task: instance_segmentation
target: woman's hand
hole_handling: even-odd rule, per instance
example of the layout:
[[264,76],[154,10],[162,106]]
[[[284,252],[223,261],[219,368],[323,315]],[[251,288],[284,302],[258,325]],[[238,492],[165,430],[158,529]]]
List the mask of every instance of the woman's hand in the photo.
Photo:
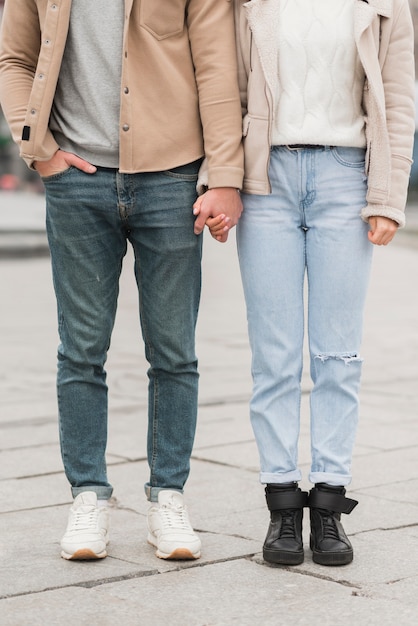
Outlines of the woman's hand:
[[223,214],[221,214],[218,216],[213,218],[209,218],[206,220],[206,224],[208,227],[213,238],[222,243],[226,242],[228,238],[229,224],[231,219]]
[[[196,235],[200,234],[203,230],[206,223],[210,228],[213,236],[220,242],[227,242],[229,230],[237,224],[242,212],[242,204],[240,195],[237,189],[229,187],[213,188],[208,190],[203,194],[197,198],[193,206],[193,213],[196,218],[194,226],[194,231]],[[218,216],[223,215],[224,222],[222,227],[224,229],[221,236],[218,231],[216,237],[212,231],[214,224],[209,225],[208,220],[218,217]],[[218,223],[218,230],[221,230]]]
[[386,245],[391,242],[397,231],[399,225],[395,221],[389,218],[381,216],[371,216],[368,221],[370,228],[368,236],[370,242],[376,245]]

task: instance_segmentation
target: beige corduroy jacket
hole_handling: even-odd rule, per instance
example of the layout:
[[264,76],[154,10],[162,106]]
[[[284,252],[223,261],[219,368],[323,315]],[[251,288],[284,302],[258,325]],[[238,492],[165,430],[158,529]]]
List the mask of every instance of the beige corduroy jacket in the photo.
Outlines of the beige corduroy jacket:
[[[403,226],[405,222],[404,212],[410,171],[415,126],[414,99],[414,36],[408,0],[355,0],[355,15],[354,24],[356,45],[366,76],[363,103],[365,115],[367,147],[366,168],[368,179],[367,205],[362,212],[363,219],[373,216],[387,216]],[[277,0],[234,0],[237,40],[240,92],[243,114],[243,127],[245,162],[244,192],[263,195],[271,193],[268,175],[273,104],[273,95],[277,87],[277,68],[274,63],[276,42],[275,27],[278,7]]]
[[[243,158],[241,140],[241,121],[234,38],[233,9],[231,0],[172,0],[158,3],[154,0],[124,0],[126,12],[121,89],[120,140],[120,170],[127,173],[164,170],[196,160],[205,154],[208,162],[208,183],[210,187],[241,187],[243,175]],[[49,118],[69,26],[71,0],[6,0],[2,22],[0,45],[0,101],[15,140],[20,146],[21,155],[30,166],[34,160],[47,160],[59,149],[48,127]]]

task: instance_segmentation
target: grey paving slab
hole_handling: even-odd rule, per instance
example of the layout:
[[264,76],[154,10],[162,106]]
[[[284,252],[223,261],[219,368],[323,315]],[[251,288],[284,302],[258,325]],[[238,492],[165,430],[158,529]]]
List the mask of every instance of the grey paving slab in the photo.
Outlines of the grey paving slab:
[[39,475],[29,478],[21,479],[17,478],[11,479],[7,479],[0,481],[1,496],[0,503],[0,515],[15,511],[22,511],[22,514],[31,517],[31,511],[40,508],[63,504],[69,505],[71,501],[70,489],[62,471],[46,475]]
[[254,439],[249,417],[248,402],[228,402],[220,405],[216,404],[205,406],[200,406],[195,441],[194,449],[198,450],[234,442],[245,442]]
[[[93,581],[126,578],[178,569],[178,562],[160,560],[155,557],[155,549],[147,543],[146,517],[116,502],[111,512],[112,537],[108,549],[108,558],[100,562],[95,562],[91,569],[88,563],[67,562],[59,558],[59,538],[66,526],[68,507],[49,507],[30,511],[30,515],[21,515],[15,512],[4,516],[0,523],[1,537],[7,529],[8,541],[0,544],[0,551],[2,566],[0,570],[0,598],[44,591],[50,589],[91,583]],[[259,545],[258,541],[235,536],[216,533],[203,532],[204,548],[199,566],[225,559],[246,558],[257,552]],[[35,542],[31,530],[34,526],[39,529]],[[184,567],[193,566],[193,562],[183,564]]]
[[418,581],[416,576],[405,579],[401,578],[390,583],[390,585],[375,585],[372,590],[374,598],[382,597],[381,598],[387,599],[387,591],[390,590],[390,598],[393,603],[402,606],[409,606],[416,611],[417,603],[417,593]]
[[[62,463],[58,443],[49,443],[49,444],[33,446],[25,449],[21,447],[10,450],[3,451],[1,457],[2,466],[0,479],[4,481],[10,479],[21,479],[58,473],[62,473]],[[109,451],[107,455],[107,462],[109,466],[120,462],[120,457],[114,455]]]
[[[219,516],[227,515],[231,516],[235,515],[240,511],[245,512],[256,506],[265,506],[263,490],[258,481],[258,475],[241,469],[197,460],[192,458],[190,475],[185,496],[194,525],[201,529],[210,529],[211,520]],[[148,508],[148,504],[144,496],[143,485],[148,477],[147,463],[144,461],[111,466],[109,470],[109,477],[113,485],[115,498],[126,506],[145,515]]]
[[[20,420],[11,418],[11,412],[2,402],[2,410],[4,409],[6,414],[4,420],[0,420],[1,436],[0,451],[6,451],[11,449],[26,450],[39,445],[45,445],[57,443],[58,434],[57,417],[51,418],[44,417],[41,413],[38,418],[29,418]],[[3,476],[3,470],[4,464],[2,463],[0,470],[0,480]]]
[[45,204],[43,195],[26,192],[0,192],[0,258],[33,258],[33,256],[47,256],[47,241],[45,229]]
[[232,444],[219,445],[215,447],[207,448],[195,451],[194,456],[200,460],[208,460],[219,464],[226,467],[231,466],[259,473],[259,463],[257,450],[254,441],[246,441]]
[[[8,524],[8,540],[1,548],[0,589],[0,599],[9,596],[40,592],[44,590],[77,584],[84,584],[96,581],[127,576],[141,572],[155,571],[156,559],[147,558],[148,562],[141,563],[139,558],[124,558],[117,553],[112,556],[112,548],[109,549],[110,558],[92,563],[68,562],[59,558],[59,538],[66,528],[68,506],[34,510],[25,515],[11,514],[4,517]],[[133,523],[128,518],[134,514],[123,511],[113,511],[113,516],[118,520],[118,527],[125,527],[127,536],[133,538]],[[4,522],[0,522],[1,533],[4,538],[6,528]],[[33,534],[34,525],[38,529],[35,542]],[[138,542],[135,547],[139,553]]]
[[[4,626],[25,626],[29,623],[35,626],[48,623],[71,624],[75,622],[84,625],[93,623],[111,625],[117,619],[128,626],[140,624],[146,626],[166,623],[175,626],[230,626],[234,624],[245,626],[264,625],[331,626],[337,622],[345,626],[353,624],[386,625],[400,623],[406,626],[415,624],[414,608],[389,599],[364,595],[354,586],[335,583],[324,578],[308,576],[281,569],[264,567],[252,560],[236,560],[231,562],[143,577],[85,588],[75,587],[46,592],[42,596],[36,595],[7,599],[2,602],[2,622]],[[251,580],[251,592],[247,587]]]
[[418,530],[417,525],[405,528],[390,530],[378,530],[355,534],[351,539],[357,556],[349,568],[339,567],[332,568],[318,565],[312,562],[309,551],[303,565],[297,568],[319,575],[324,575],[330,580],[343,583],[348,580],[353,586],[370,589],[379,585],[385,585],[387,589],[393,582],[409,579],[415,580],[418,585]]
[[[367,489],[360,489],[356,493],[369,494],[377,500],[381,501],[384,504],[389,505],[393,503],[413,505],[418,510],[418,499],[416,496],[418,489],[418,478],[416,473],[407,480],[400,480],[397,474],[394,473],[391,483],[387,483]],[[402,515],[400,520],[400,522],[404,522]],[[392,507],[396,511],[396,507]],[[418,522],[418,517],[416,521]]]
[[412,477],[417,476],[418,450],[418,446],[413,446],[408,448],[397,450],[380,451],[366,456],[357,456],[353,462],[353,485],[356,489],[361,488],[391,483],[394,479],[395,474],[397,481],[408,481]]
[[119,405],[117,408],[111,407],[109,412],[108,443],[108,453],[115,457],[133,461],[138,460],[142,460],[146,458],[146,444],[147,424],[148,418],[146,405],[133,403],[128,406],[122,407]]
[[45,474],[53,472],[62,472],[62,463],[59,451],[59,446],[55,443],[51,444],[38,445],[24,451],[20,448],[2,452],[1,459],[2,464],[1,473],[1,479],[4,480],[16,478],[19,479],[37,474]]
[[[381,486],[368,489],[351,490],[349,495],[359,501],[359,505],[351,515],[344,518],[344,525],[348,533],[352,536],[360,533],[378,530],[388,530],[412,526],[418,524],[418,503],[414,502],[408,502],[398,494],[398,484]],[[411,490],[416,486],[416,481],[411,481]]]
[[43,194],[35,194],[27,192],[0,192],[0,228],[3,232],[18,231],[41,231],[45,230],[45,200]]

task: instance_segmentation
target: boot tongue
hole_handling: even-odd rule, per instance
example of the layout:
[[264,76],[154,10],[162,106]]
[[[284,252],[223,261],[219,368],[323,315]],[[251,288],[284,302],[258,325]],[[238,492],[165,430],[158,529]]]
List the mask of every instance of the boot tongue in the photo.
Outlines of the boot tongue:
[[296,482],[291,482],[287,483],[267,484],[265,489],[267,494],[268,493],[280,493],[292,491],[292,492],[296,491],[300,491],[300,489],[298,489],[298,483]]
[[340,495],[345,495],[346,491],[344,487],[342,486],[332,486],[325,483],[318,483],[314,486],[320,491],[337,494]]

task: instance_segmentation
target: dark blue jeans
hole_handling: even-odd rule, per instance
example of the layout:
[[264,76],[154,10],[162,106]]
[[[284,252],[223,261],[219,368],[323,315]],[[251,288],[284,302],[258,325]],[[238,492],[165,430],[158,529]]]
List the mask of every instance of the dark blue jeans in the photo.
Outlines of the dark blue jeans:
[[150,475],[146,488],[148,498],[154,502],[161,487],[182,490],[187,478],[196,425],[198,382],[197,360],[195,353],[195,333],[201,286],[201,238],[194,235],[192,206],[196,196],[195,186],[200,161],[164,172],[132,174],[121,174],[114,170],[99,169],[96,174],[89,175],[73,168],[45,179],[47,210],[47,229],[58,309],[59,336],[57,388],[58,396],[61,451],[66,475],[71,485],[73,496],[85,490],[93,490],[103,499],[109,498],[113,490],[107,479],[105,455],[107,440],[107,392],[105,364],[116,312],[121,268],[128,241],[132,244],[135,256],[135,274],[138,287],[141,326],[149,368],[149,418],[147,447]]

